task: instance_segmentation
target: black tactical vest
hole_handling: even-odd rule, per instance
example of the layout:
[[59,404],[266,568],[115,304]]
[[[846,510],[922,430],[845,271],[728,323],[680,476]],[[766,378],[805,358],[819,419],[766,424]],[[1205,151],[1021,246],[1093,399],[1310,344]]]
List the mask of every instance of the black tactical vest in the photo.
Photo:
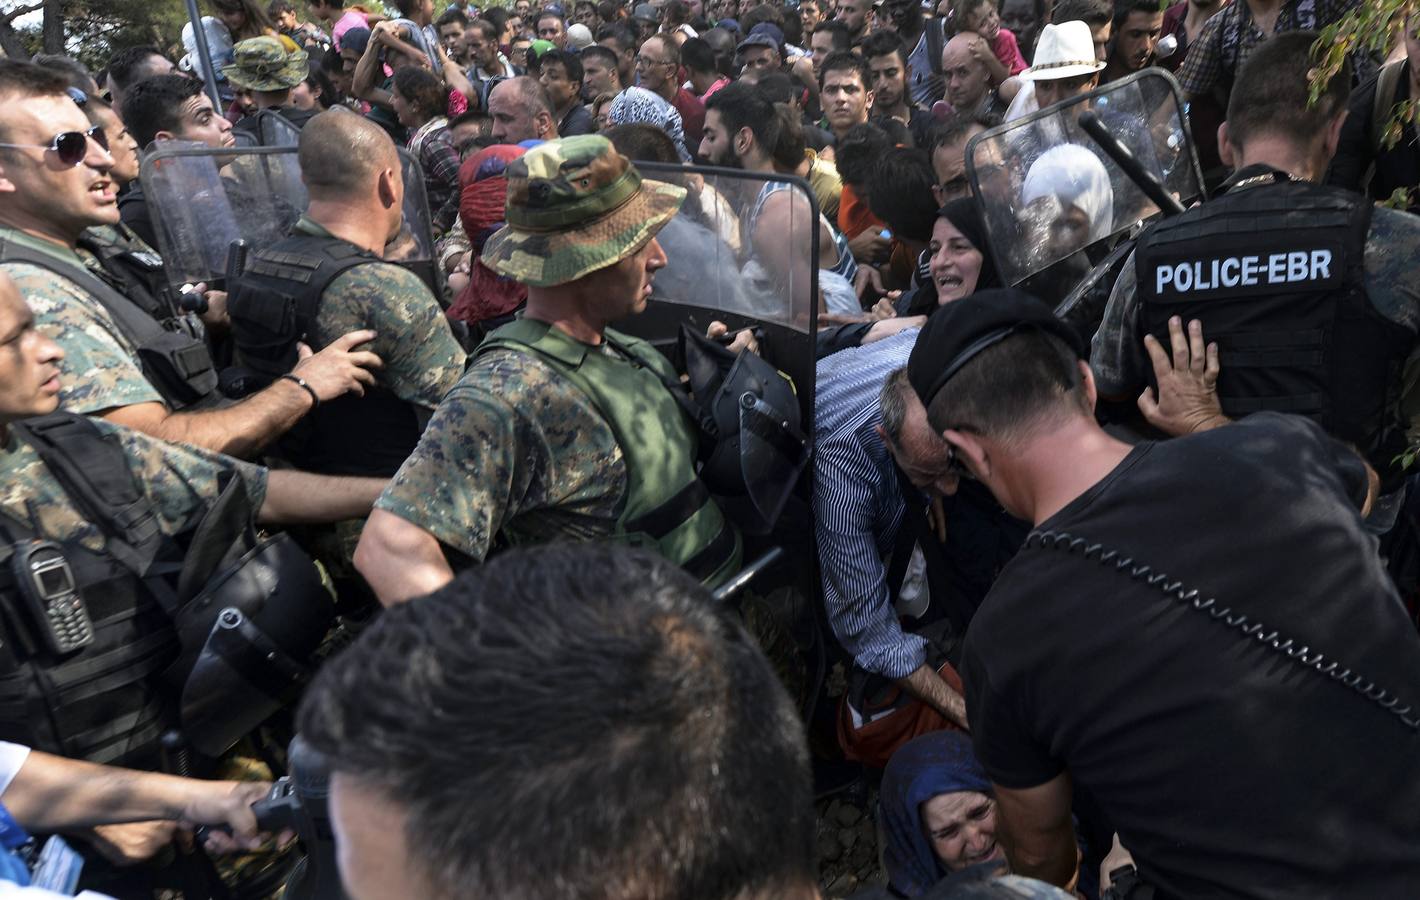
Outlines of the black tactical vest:
[[1311,417],[1333,435],[1358,447],[1378,472],[1387,491],[1399,484],[1397,457],[1407,446],[1398,406],[1402,366],[1417,341],[1415,332],[1382,316],[1369,301],[1365,288],[1363,260],[1372,207],[1367,199],[1344,190],[1298,181],[1264,168],[1254,167],[1238,172],[1233,182],[1263,177],[1265,184],[1233,190],[1182,214],[1159,222],[1139,239],[1136,261],[1142,332],[1153,334],[1168,347],[1168,318],[1201,319],[1206,340],[1218,342],[1221,368],[1217,392],[1224,412],[1232,418],[1266,409]]
[[305,110],[292,106],[263,109],[236,122],[231,130],[240,147],[252,147],[294,146],[299,138],[299,132],[311,118],[318,114],[319,110]]
[[103,271],[95,273],[168,330],[188,330],[182,321],[186,318],[172,301],[166,281],[162,258],[155,253],[137,250],[121,243],[102,239],[91,230],[81,235],[77,242],[78,246],[93,255]]
[[[262,387],[292,368],[298,359],[296,345],[314,329],[325,288],[339,275],[356,266],[380,261],[378,257],[338,238],[297,234],[249,255],[244,272],[230,291],[228,305],[238,364],[253,374],[243,379],[246,390]],[[416,446],[423,427],[419,411],[383,387],[367,388],[364,397],[348,395],[323,404],[280,440],[281,455],[304,470],[332,474],[391,477]]]
[[[38,539],[30,525],[0,516],[0,653],[0,739],[24,744],[39,750],[98,763],[156,769],[161,734],[177,725],[175,693],[162,682],[159,675],[179,657],[179,635],[155,593],[156,582],[143,579],[112,555],[92,552],[75,542],[60,544],[94,625],[94,642],[68,654],[58,656],[46,646],[16,588],[11,552],[18,543]],[[18,437],[47,456],[45,431],[79,419],[79,449],[70,460],[119,505],[141,496],[121,447],[84,428],[81,418],[62,413],[11,426]],[[151,514],[129,522],[137,544],[150,546],[158,536]],[[49,470],[64,482],[63,474],[52,465]]]
[[218,405],[223,399],[218,390],[218,377],[209,348],[203,341],[183,330],[170,330],[142,307],[142,300],[131,300],[115,286],[78,264],[70,265],[47,254],[33,250],[11,241],[0,240],[0,263],[25,263],[38,266],[72,282],[105,309],[120,332],[137,348],[139,365],[145,377],[172,410]]

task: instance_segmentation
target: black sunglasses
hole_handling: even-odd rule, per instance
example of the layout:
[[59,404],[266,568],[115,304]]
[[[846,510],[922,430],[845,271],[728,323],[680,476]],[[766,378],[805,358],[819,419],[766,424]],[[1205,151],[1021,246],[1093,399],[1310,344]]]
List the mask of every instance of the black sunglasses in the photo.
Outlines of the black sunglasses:
[[54,152],[62,164],[73,167],[81,164],[88,154],[88,142],[91,138],[101,149],[108,152],[109,146],[107,136],[101,127],[96,126],[84,131],[70,131],[57,134],[48,145],[0,143],[0,148],[27,149],[40,149]]

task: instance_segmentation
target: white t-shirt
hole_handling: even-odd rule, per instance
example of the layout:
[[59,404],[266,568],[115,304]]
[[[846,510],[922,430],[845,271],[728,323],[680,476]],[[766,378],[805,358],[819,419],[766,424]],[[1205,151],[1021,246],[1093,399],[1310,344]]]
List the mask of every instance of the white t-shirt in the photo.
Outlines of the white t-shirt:
[[27,759],[30,752],[29,748],[22,745],[0,741],[0,799]]

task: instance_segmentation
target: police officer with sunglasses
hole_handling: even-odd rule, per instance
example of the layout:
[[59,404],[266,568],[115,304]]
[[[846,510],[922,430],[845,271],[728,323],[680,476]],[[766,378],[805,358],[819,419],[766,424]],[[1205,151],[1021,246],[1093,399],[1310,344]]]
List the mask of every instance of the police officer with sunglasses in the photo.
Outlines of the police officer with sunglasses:
[[0,60],[0,269],[12,277],[35,313],[39,329],[66,350],[66,384],[60,402],[70,411],[98,415],[157,437],[250,457],[322,403],[374,383],[368,367],[380,365],[377,356],[359,347],[373,336],[367,331],[351,332],[319,353],[302,359],[286,377],[240,403],[226,404],[218,393],[216,372],[208,348],[188,335],[169,331],[124,293],[123,286],[89,271],[74,249],[87,228],[118,223],[117,189],[105,131],[92,125],[62,78],[32,64]]

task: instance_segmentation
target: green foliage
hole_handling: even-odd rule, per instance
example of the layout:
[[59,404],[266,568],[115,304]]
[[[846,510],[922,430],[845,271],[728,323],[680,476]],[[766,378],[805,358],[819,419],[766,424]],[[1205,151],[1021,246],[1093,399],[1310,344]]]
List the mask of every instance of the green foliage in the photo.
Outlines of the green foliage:
[[1414,0],[1364,0],[1338,21],[1322,30],[1312,52],[1318,64],[1311,74],[1311,90],[1313,103],[1317,99],[1325,85],[1342,67],[1349,55],[1355,50],[1370,50],[1383,57],[1400,37],[1407,9],[1413,5]]

